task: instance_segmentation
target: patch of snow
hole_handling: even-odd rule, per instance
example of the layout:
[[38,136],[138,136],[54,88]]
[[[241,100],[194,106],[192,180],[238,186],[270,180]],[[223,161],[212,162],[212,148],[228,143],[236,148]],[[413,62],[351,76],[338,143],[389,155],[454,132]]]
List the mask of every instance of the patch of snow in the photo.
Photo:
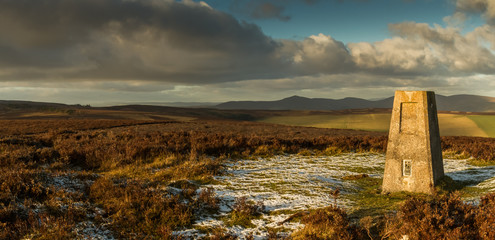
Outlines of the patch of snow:
[[[221,199],[232,205],[235,198],[244,196],[256,202],[262,201],[268,211],[289,209],[298,210],[323,207],[335,203],[330,193],[337,188],[344,194],[355,188],[349,181],[342,181],[341,178],[345,176],[362,173],[363,169],[366,173],[377,175],[382,173],[384,165],[384,155],[370,154],[344,154],[337,156],[321,156],[317,157],[293,155],[284,155],[271,158],[260,158],[253,160],[243,160],[228,164],[227,175],[216,177],[223,185],[210,185]],[[343,207],[350,206],[350,202],[342,197],[337,200],[337,205]]]
[[469,164],[468,160],[460,160],[444,159],[444,168],[446,175],[450,177],[456,181],[466,182],[475,187],[480,188],[488,192],[495,191],[495,166],[488,166],[482,167]]
[[96,224],[91,221],[85,221],[77,224],[73,230],[77,237],[75,238],[80,239],[84,239],[105,240],[111,240],[115,239],[113,236],[111,231],[107,229],[105,225],[100,224]]
[[[252,235],[256,239],[265,239],[267,235],[267,228],[281,228],[287,231],[294,231],[304,226],[300,223],[290,222],[281,223],[290,217],[292,211],[303,210],[328,206],[336,203],[339,207],[352,208],[354,203],[344,196],[348,194],[355,194],[357,187],[353,181],[343,181],[342,177],[364,173],[377,178],[383,177],[385,154],[359,153],[349,153],[336,156],[315,156],[281,155],[268,158],[259,158],[251,160],[244,160],[232,161],[226,164],[226,171],[224,175],[215,177],[218,184],[203,186],[213,188],[220,201],[220,210],[218,215],[201,218],[194,224],[198,228],[224,228],[230,233],[242,238]],[[444,168],[446,175],[457,181],[467,181],[472,182],[474,186],[489,191],[495,190],[495,166],[489,167],[477,167],[470,165],[467,160],[444,159]],[[227,227],[221,219],[231,211],[235,201],[238,197],[244,197],[255,202],[262,201],[270,214],[264,214],[261,218],[251,221],[256,226],[248,229],[239,226]],[[194,238],[204,237],[207,235],[191,228],[177,233]],[[331,196],[331,192],[338,188],[343,195],[336,200]],[[291,232],[285,232],[288,236]]]
[[91,185],[93,181],[91,180],[87,180],[83,181],[77,178],[77,174],[71,173],[66,173],[62,174],[58,174],[54,176],[48,180],[48,185],[49,185],[56,188],[62,189],[67,192],[70,193],[77,193],[84,192],[84,188],[89,185]]
[[[87,220],[77,223],[76,226],[71,230],[77,237],[77,239],[113,240],[114,239],[112,232],[107,227],[109,224],[110,220],[102,217],[105,213],[105,211],[87,202],[73,201],[71,200],[67,202],[61,201],[65,199],[56,199],[60,210],[65,211],[70,207],[85,210]],[[83,195],[86,187],[91,185],[93,181],[89,179],[81,180],[76,173],[60,173],[53,176],[47,180],[47,184],[51,187],[59,189],[71,194],[79,195]],[[100,215],[101,222],[96,223],[91,220]],[[97,175],[93,176],[97,178]]]

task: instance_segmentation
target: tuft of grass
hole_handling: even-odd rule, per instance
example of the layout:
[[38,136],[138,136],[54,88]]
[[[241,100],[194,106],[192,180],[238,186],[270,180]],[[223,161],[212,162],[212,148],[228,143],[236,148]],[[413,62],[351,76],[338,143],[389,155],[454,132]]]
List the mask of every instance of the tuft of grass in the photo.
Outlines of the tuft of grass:
[[342,180],[357,180],[365,178],[367,178],[370,176],[367,174],[356,174],[354,175],[350,175],[342,177]]
[[246,197],[240,197],[235,200],[232,211],[229,215],[225,222],[227,226],[241,226],[247,228],[255,227],[252,223],[251,220],[259,218],[265,210],[265,205],[261,202],[255,203],[251,201],[248,201]]
[[196,181],[202,184],[206,184],[213,181],[213,176],[218,175],[222,167],[222,163],[218,160],[213,159],[206,157],[204,157],[199,160],[188,160],[181,162],[178,164],[158,171],[150,178],[154,181],[168,182],[172,181],[177,180],[187,179]]
[[472,156],[464,152],[447,151],[443,151],[443,158],[456,159],[460,160],[467,159],[468,159]]
[[335,146],[330,146],[328,147],[321,152],[322,155],[333,156],[341,154],[345,153],[344,152],[342,149]]
[[301,149],[297,154],[297,155],[304,156],[311,156],[315,154],[311,151],[312,150],[307,149]]
[[218,212],[220,208],[219,204],[220,200],[217,198],[213,189],[214,188],[208,188],[201,190],[198,196],[196,201],[197,203],[197,208],[203,211],[205,211],[211,214],[213,213],[217,213]]

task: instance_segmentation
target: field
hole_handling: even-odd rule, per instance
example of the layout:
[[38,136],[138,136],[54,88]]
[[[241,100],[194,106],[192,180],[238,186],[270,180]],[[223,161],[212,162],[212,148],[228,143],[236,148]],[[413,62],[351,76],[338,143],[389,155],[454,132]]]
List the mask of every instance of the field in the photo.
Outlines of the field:
[[[266,118],[259,120],[260,122],[298,126],[303,126],[323,128],[353,129],[360,130],[388,132],[390,124],[390,113],[355,114],[351,113],[349,114],[326,114],[295,116],[275,116]],[[438,113],[441,136],[467,136],[490,137],[495,137],[495,115],[472,115],[448,113]]]
[[482,129],[486,132],[488,136],[493,137],[495,137],[495,120],[493,115],[470,115],[469,118],[473,121]]
[[[492,228],[478,224],[479,219],[494,220],[489,213],[495,203],[494,196],[485,194],[492,191],[494,170],[490,165],[495,159],[495,140],[490,138],[456,137],[443,137],[442,142],[449,180],[448,185],[461,193],[452,195],[449,188],[440,188],[438,197],[404,194],[380,195],[380,187],[387,136],[381,132],[295,127],[260,123],[216,120],[172,121],[70,119],[0,120],[0,239],[143,239],[192,239],[279,239],[283,238],[304,239],[322,239],[328,236],[339,239],[361,239],[387,237],[394,239],[400,234],[408,234],[413,240],[416,231],[408,230],[422,215],[417,209],[431,212],[431,206],[439,206],[440,217],[448,219],[455,217],[466,230],[460,235],[454,235],[458,226],[440,222],[436,227],[452,230],[435,233],[470,238],[492,233]],[[469,201],[481,202],[478,207],[460,201],[460,197]],[[451,216],[441,206],[456,210],[459,215]],[[414,210],[404,207],[414,203]],[[402,214],[413,216],[405,220]],[[391,223],[404,222],[399,226]]]

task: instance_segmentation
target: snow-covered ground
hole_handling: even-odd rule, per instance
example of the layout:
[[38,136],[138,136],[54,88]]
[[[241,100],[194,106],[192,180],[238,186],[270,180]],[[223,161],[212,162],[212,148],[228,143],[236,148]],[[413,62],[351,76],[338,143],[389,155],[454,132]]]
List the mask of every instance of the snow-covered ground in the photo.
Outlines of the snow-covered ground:
[[[69,208],[69,207],[83,210],[86,214],[87,221],[80,222],[72,229],[72,233],[75,235],[76,239],[112,240],[114,239],[113,234],[109,229],[109,225],[110,219],[102,218],[105,214],[104,210],[88,202],[67,200],[66,202],[58,202],[58,208],[65,210]],[[69,194],[80,195],[84,195],[84,190],[86,186],[90,186],[93,182],[92,178],[97,178],[99,175],[94,174],[88,179],[82,180],[77,173],[60,173],[54,175],[47,179],[49,187],[53,187],[59,191],[63,191]],[[103,219],[101,223],[96,223],[91,220],[96,218]],[[87,176],[83,178],[88,178]]]
[[[301,227],[301,224],[288,222],[283,224],[278,224],[290,216],[290,212],[282,210],[300,210],[323,207],[335,203],[335,199],[330,194],[336,188],[340,189],[342,195],[355,193],[357,186],[351,181],[341,180],[345,176],[367,173],[371,177],[382,178],[385,159],[384,154],[358,153],[349,153],[336,156],[314,156],[282,155],[269,158],[260,158],[253,160],[239,160],[228,163],[225,175],[215,177],[219,184],[206,186],[214,189],[221,202],[220,215],[204,217],[196,223],[195,227],[221,227],[242,238],[251,234],[256,239],[263,239],[267,234],[267,228],[283,227],[287,233]],[[458,181],[467,181],[475,187],[487,192],[495,190],[495,166],[489,167],[476,167],[469,164],[467,160],[460,160],[444,159],[445,174]],[[221,219],[230,212],[234,201],[237,197],[245,197],[256,202],[262,201],[269,213],[263,215],[261,219],[251,221],[257,227],[245,229],[238,226],[227,228]],[[336,202],[339,207],[350,208],[355,204],[345,197],[339,197]],[[178,232],[196,238],[204,235],[193,229]]]

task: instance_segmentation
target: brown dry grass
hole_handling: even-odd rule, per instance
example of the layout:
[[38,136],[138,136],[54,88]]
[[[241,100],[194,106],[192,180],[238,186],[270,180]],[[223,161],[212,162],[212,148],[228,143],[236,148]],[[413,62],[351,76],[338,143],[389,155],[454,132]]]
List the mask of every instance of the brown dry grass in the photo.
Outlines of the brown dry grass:
[[[301,153],[331,154],[353,151],[368,151],[385,152],[387,137],[381,133],[346,130],[293,127],[244,122],[212,121],[181,122],[169,121],[97,120],[1,120],[0,125],[0,239],[18,239],[28,236],[35,238],[73,238],[75,234],[73,230],[77,223],[84,221],[108,223],[115,236],[121,238],[169,238],[172,231],[190,225],[200,212],[209,212],[218,210],[217,200],[212,192],[195,193],[199,185],[212,180],[212,176],[221,174],[223,160],[227,158],[249,158],[255,155],[269,155],[281,153]],[[442,143],[445,150],[489,161],[495,160],[495,140],[490,138],[444,137]],[[477,211],[473,225],[469,225],[477,234],[492,237],[493,221],[490,217],[493,201],[487,196]],[[344,214],[334,209],[329,212],[319,212],[305,220],[317,230],[308,230],[308,234],[317,233],[320,225],[325,226],[335,220],[324,215],[340,216],[337,224],[344,223],[343,229],[348,229]],[[80,179],[84,184],[78,192],[53,186],[53,178],[65,174]],[[180,189],[180,194],[173,194],[159,187],[166,185]],[[96,207],[103,209],[103,213],[90,216],[83,213],[94,212]],[[216,236],[233,237],[219,232]],[[447,205],[460,203],[447,201]],[[426,204],[421,201],[413,204]],[[442,199],[436,200],[444,204]]]

